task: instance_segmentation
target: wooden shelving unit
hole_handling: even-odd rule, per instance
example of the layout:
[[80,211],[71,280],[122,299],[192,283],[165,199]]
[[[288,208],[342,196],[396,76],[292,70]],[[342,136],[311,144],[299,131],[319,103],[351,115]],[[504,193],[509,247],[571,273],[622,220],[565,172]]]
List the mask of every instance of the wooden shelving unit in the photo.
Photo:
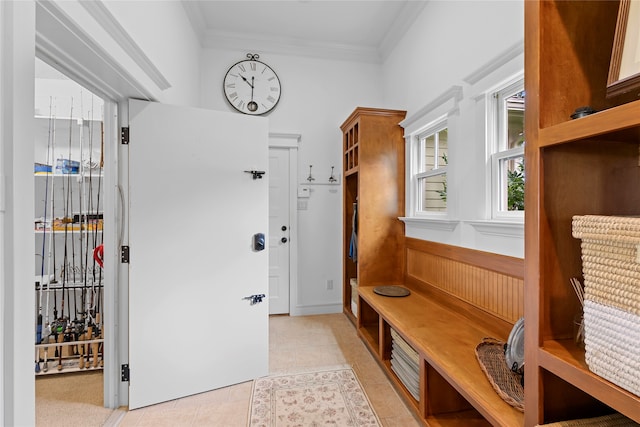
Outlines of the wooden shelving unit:
[[[405,160],[403,131],[399,124],[405,117],[405,111],[366,108],[358,107],[341,126],[343,134],[344,207],[343,226],[343,299],[344,311],[351,320],[355,322],[355,315],[352,311],[351,279],[357,279],[359,286],[367,286],[402,283],[404,271],[404,225],[398,218],[404,215],[404,168]],[[355,202],[358,207],[357,235],[366,237],[357,240],[357,263],[349,257]]]
[[[426,295],[414,290],[410,296],[402,298],[389,298],[375,294],[372,287],[359,288],[359,310],[362,317],[358,319],[359,334],[369,349],[383,366],[399,392],[420,421],[427,426],[522,426],[523,414],[503,401],[493,389],[478,365],[474,351],[475,346],[486,336],[500,336],[503,332],[496,325],[484,326],[480,322],[474,323],[463,314],[464,310],[455,311],[442,300],[432,295]],[[419,354],[420,368],[420,400],[416,400],[391,368],[391,327]]]
[[[584,353],[573,341],[573,318],[581,309],[569,282],[572,277],[582,278],[580,241],[571,236],[571,220],[574,215],[640,215],[640,102],[637,91],[610,98],[606,98],[606,87],[619,1],[526,1],[525,20],[526,160],[527,173],[525,225],[525,349],[525,427],[541,424],[618,412],[640,423],[640,398],[590,372],[585,362]],[[589,106],[599,112],[576,120],[570,118],[576,108]]]

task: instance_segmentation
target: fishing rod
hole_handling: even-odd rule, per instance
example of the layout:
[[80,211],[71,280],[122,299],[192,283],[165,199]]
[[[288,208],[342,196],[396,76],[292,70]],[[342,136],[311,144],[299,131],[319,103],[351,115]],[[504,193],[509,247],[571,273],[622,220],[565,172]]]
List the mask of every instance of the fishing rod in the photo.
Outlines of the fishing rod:
[[[43,294],[42,290],[44,282],[45,258],[45,252],[47,232],[47,218],[49,179],[49,173],[45,172],[46,174],[45,181],[44,210],[42,236],[41,264],[40,285],[38,289],[38,315],[36,325],[36,344],[40,344],[42,340],[43,321],[42,306],[42,298]],[[50,163],[51,131],[51,114],[52,102],[50,97],[49,119],[48,130],[47,151],[45,165]],[[40,370],[39,358],[39,349],[36,354],[35,367],[35,371],[37,374]]]
[[[56,234],[54,225],[55,223],[55,201],[56,197],[55,190],[55,171],[53,168],[53,164],[55,161],[56,121],[55,107],[52,114],[50,110],[50,116],[52,117],[51,134],[51,164],[52,168],[51,193],[50,238],[47,270],[49,278],[47,289],[49,289],[51,284],[57,283],[56,266],[56,260],[55,256],[56,252]],[[48,338],[51,333],[50,302],[50,296],[51,292],[47,292],[46,309],[46,326],[43,332],[43,339],[49,340]]]
[[[67,182],[65,207],[64,218],[63,217],[65,242],[64,253],[64,264],[62,285],[61,306],[61,317],[56,319],[54,328],[56,335],[56,340],[59,344],[63,341],[67,332],[67,323],[65,320],[65,303],[67,296],[66,284],[69,277],[68,249],[69,229],[69,213],[72,209],[72,202],[73,194],[71,180],[71,172],[72,171],[71,162],[72,132],[73,112],[73,98],[71,98],[71,106],[69,122],[68,165],[68,169],[66,169],[63,160],[62,171],[67,174]],[[62,349],[56,346],[56,356],[59,357],[58,370],[62,370]],[[73,265],[75,269],[74,241],[71,237],[72,255],[74,261]],[[75,278],[75,270],[74,272],[74,280]]]
[[[93,121],[90,119],[88,128],[89,134],[89,158],[88,162],[89,176],[88,181],[89,193],[86,202],[86,207],[84,215],[81,215],[81,220],[84,224],[84,228],[87,232],[85,258],[86,262],[86,268],[84,276],[84,284],[88,292],[89,288],[88,284],[89,254],[89,218],[93,201],[92,163],[92,157],[93,125]],[[84,308],[89,318],[88,317],[89,324],[93,322],[95,312],[92,312],[93,308],[93,282],[95,282],[95,275],[93,272],[92,275],[91,304]],[[83,188],[86,192],[86,183],[83,179]]]

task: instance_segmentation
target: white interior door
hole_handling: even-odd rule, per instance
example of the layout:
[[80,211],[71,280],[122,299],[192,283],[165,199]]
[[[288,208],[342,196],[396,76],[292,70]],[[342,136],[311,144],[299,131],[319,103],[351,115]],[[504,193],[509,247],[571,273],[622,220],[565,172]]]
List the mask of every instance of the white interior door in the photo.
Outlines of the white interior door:
[[129,205],[130,279],[129,408],[133,409],[253,379],[268,374],[268,302],[252,304],[245,296],[268,293],[268,247],[258,252],[253,247],[253,234],[266,233],[268,225],[268,179],[254,179],[249,170],[266,171],[268,166],[268,123],[266,118],[131,100],[129,104],[130,201]]
[[269,246],[270,250],[269,263],[269,314],[280,314],[289,313],[290,293],[290,234],[291,222],[289,217],[290,213],[290,184],[289,180],[290,174],[289,148],[269,148]]

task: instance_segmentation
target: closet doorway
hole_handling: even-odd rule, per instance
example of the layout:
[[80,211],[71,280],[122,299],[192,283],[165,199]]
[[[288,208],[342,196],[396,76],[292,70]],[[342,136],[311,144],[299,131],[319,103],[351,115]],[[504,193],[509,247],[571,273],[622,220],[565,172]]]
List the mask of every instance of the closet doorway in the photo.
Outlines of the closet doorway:
[[42,61],[35,58],[34,139],[34,235],[36,252],[34,257],[35,309],[35,367],[37,422],[46,426],[48,414],[58,417],[60,412],[45,409],[62,402],[96,407],[92,411],[96,417],[108,417],[113,410],[104,408],[105,324],[105,270],[103,250],[106,234],[115,232],[104,227],[110,204],[105,195],[105,172],[114,173],[105,167],[104,119],[105,101]]

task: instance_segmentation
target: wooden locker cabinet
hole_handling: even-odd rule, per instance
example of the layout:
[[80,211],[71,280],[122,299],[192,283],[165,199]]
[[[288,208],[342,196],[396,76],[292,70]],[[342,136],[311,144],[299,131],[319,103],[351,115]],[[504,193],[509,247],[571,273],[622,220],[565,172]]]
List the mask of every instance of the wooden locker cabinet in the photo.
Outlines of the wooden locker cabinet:
[[[640,215],[640,178],[639,155],[640,133],[640,102],[637,90],[614,98],[606,98],[606,87],[619,3],[615,1],[525,1],[526,170],[525,249],[525,426],[600,415],[616,411],[640,423],[640,398],[590,372],[586,364],[584,351],[574,343],[574,316],[582,310],[569,281],[573,276],[582,279],[581,241],[572,237],[571,220],[574,215]],[[574,110],[588,105],[599,112],[582,118],[571,119]]]
[[[351,279],[357,278],[359,287],[390,284],[402,284],[404,269],[404,224],[397,218],[404,216],[405,194],[404,178],[405,168],[405,156],[403,130],[399,124],[407,114],[403,111],[357,107],[342,125],[344,156],[343,160],[344,182],[343,253],[343,299],[344,311],[353,322],[356,314],[351,311]],[[358,207],[358,227],[357,264],[348,256],[353,228],[354,205],[357,201]]]

